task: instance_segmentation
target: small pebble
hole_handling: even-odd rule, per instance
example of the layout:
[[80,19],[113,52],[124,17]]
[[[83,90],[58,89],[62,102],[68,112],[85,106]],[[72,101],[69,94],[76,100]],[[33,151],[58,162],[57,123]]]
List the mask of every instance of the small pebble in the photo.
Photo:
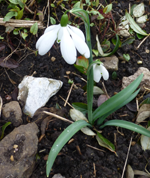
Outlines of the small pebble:
[[51,61],[53,62],[57,59],[55,57],[51,57]]
[[148,53],[150,52],[150,50],[148,49],[146,49],[145,52]]
[[68,76],[71,72],[70,71],[66,71],[66,73]]
[[137,64],[142,64],[144,62],[140,61],[137,61]]

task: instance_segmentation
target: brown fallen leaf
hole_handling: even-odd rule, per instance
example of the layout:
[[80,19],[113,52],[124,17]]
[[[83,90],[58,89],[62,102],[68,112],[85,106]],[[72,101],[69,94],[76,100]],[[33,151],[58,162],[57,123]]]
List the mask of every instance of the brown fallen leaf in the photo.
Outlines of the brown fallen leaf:
[[108,100],[108,99],[107,95],[100,95],[97,101],[97,105],[98,107],[102,104],[107,100]]
[[140,108],[138,112],[137,118],[136,121],[137,122],[139,123],[143,121],[147,118],[150,117],[150,104],[143,104]]
[[4,61],[5,57],[1,57],[0,60],[0,65],[1,67],[13,69],[18,67],[19,65],[19,63],[14,60],[15,59],[9,58],[8,60]]

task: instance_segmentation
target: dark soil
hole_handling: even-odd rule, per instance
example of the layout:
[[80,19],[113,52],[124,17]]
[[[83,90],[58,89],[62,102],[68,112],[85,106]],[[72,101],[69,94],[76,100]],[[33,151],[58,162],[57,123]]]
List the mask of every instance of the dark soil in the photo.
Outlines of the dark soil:
[[[96,139],[85,135],[81,132],[79,132],[73,136],[73,141],[69,144],[65,145],[57,157],[50,175],[51,177],[58,172],[67,178],[121,178],[126,158],[131,137],[133,138],[128,160],[127,164],[129,164],[135,170],[145,171],[145,167],[147,164],[147,170],[150,171],[150,151],[143,151],[139,143],[139,135],[125,129],[119,128],[119,133],[116,127],[107,127],[102,130],[103,131],[102,135],[115,144],[116,150],[116,154],[98,145]],[[79,89],[73,89],[68,102],[72,104],[74,102],[81,102],[86,103],[86,96],[82,88],[86,85],[78,76],[73,74],[73,72],[80,75],[86,79],[86,76],[82,75],[75,69],[73,65],[68,65],[61,56],[59,45],[55,43],[49,53],[43,56],[36,55],[32,50],[35,50],[35,45],[38,38],[43,34],[43,30],[39,30],[38,37],[28,35],[26,42],[18,36],[14,36],[12,33],[5,35],[5,40],[4,41],[7,45],[5,50],[0,53],[0,57],[7,56],[11,51],[9,45],[14,47],[14,49],[19,45],[18,49],[20,49],[19,53],[13,53],[12,58],[20,62],[19,67],[12,69],[8,69],[0,67],[0,93],[4,104],[10,101],[16,99],[16,89],[18,85],[22,80],[25,75],[31,75],[35,72],[34,77],[46,77],[56,79],[63,81],[63,86],[59,92],[49,100],[46,106],[48,108],[55,107],[57,102],[60,107],[64,109],[64,117],[70,119],[69,112],[70,107],[68,105],[64,108],[64,101],[58,96],[61,96],[66,99],[71,85],[68,82],[68,78],[72,79]],[[119,64],[119,68],[117,72],[117,79],[113,80],[111,76],[113,71],[110,71],[110,76],[109,80],[104,82],[109,95],[113,96],[114,92],[118,92],[121,90],[122,78],[125,76],[129,76],[135,73],[139,67],[147,67],[150,71],[150,55],[145,51],[150,48],[150,42],[149,37],[137,51],[136,48],[141,41],[136,38],[133,44],[120,48],[115,55],[120,57],[120,54],[128,53],[131,57],[130,61],[125,63],[120,60]],[[41,159],[37,159],[36,166],[31,178],[46,178],[46,164],[47,156],[54,142],[59,135],[69,124],[54,118],[53,121],[49,123],[45,137],[39,142],[38,149],[38,154]],[[111,115],[108,119],[121,119],[135,122],[136,113],[131,111],[126,106]],[[123,15],[125,11],[129,6],[129,2],[139,3],[143,1],[119,1],[113,4],[113,15],[116,22],[119,18],[118,14]],[[37,4],[37,8],[41,11],[45,5],[46,6],[47,1]],[[92,43],[93,49],[96,44],[95,40],[95,34],[92,29],[91,37],[92,36]],[[147,33],[150,33],[150,22],[148,21],[145,29]],[[0,25],[0,35],[5,34],[5,28]],[[8,6],[4,3],[4,7],[1,7],[1,16],[4,17],[5,13],[3,8]],[[60,19],[61,9],[59,6],[56,10],[59,19]],[[146,7],[146,11],[150,12],[148,1],[144,1]],[[25,114],[23,117],[25,125],[29,120],[29,119]],[[15,128],[9,126],[6,135]],[[55,57],[57,59],[52,63],[51,57]],[[137,64],[137,60],[142,60],[142,64]],[[91,148],[90,146],[103,150],[102,151]],[[67,76],[66,71],[70,71],[71,73]],[[101,81],[98,86],[102,88]],[[5,123],[1,120],[1,126]],[[45,26],[47,17],[45,16]],[[11,99],[7,97],[11,95]]]

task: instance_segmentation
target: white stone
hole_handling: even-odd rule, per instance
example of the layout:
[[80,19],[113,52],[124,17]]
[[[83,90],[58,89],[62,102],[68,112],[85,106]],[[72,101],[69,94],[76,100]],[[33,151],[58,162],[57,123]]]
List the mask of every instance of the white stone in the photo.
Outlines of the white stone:
[[36,110],[45,105],[50,98],[51,97],[57,93],[62,86],[63,84],[61,81],[43,77],[39,78],[37,78],[30,76],[25,76],[22,81],[18,86],[19,90],[18,98],[17,99],[22,101],[26,104],[25,105],[23,109],[23,112],[31,117],[33,117],[34,114]]
[[141,17],[145,12],[144,3],[140,3],[140,4],[136,6],[133,10],[133,13],[134,17]]
[[142,92],[145,91],[145,88],[143,87],[150,88],[150,71],[146,68],[142,67],[141,66],[135,74],[128,77],[123,77],[122,84],[122,89],[126,88],[131,82],[132,82],[142,73],[144,74],[143,78],[139,86],[141,89],[140,91]]
[[136,22],[139,23],[143,23],[147,21],[147,15],[144,15],[136,19]]

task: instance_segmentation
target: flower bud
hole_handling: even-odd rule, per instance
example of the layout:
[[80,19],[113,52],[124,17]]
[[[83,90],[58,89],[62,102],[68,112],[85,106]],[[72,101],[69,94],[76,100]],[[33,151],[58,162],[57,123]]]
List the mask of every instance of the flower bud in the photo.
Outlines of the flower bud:
[[61,19],[60,23],[62,27],[63,27],[67,26],[68,22],[68,16],[69,15],[65,14],[61,17]]

